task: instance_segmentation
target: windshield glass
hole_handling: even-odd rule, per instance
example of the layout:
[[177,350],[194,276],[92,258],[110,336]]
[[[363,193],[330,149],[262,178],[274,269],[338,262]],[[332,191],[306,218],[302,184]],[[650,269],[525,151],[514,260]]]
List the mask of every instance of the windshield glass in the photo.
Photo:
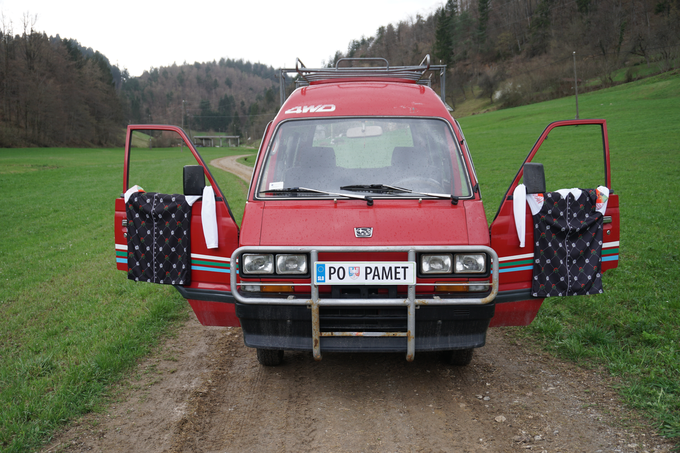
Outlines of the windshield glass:
[[455,139],[448,124],[444,120],[413,118],[347,118],[341,119],[309,119],[284,122],[278,129],[268,152],[258,186],[258,196],[267,198],[292,196],[323,197],[324,194],[300,191],[286,192],[289,188],[306,188],[326,192],[355,194],[364,192],[373,196],[414,196],[408,192],[395,190],[396,187],[427,194],[441,194],[463,197],[471,196],[469,180]]

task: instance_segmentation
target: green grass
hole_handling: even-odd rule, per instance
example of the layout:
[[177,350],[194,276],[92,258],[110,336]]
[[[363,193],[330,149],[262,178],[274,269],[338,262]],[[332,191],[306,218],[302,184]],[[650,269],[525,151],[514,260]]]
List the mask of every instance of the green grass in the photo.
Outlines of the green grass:
[[[556,354],[589,366],[603,367],[622,381],[620,393],[631,406],[643,410],[662,434],[680,440],[680,231],[678,224],[680,216],[680,126],[680,77],[677,71],[604,90],[579,96],[580,118],[606,118],[610,142],[613,190],[620,195],[621,227],[620,263],[618,268],[607,272],[603,279],[605,294],[597,296],[546,299],[537,318],[530,327],[521,331],[520,335],[528,335]],[[504,193],[532,145],[549,122],[574,117],[574,97],[464,118],[460,120],[476,164],[488,218],[492,220]],[[591,161],[600,165],[601,151],[592,151],[597,160],[584,159],[580,167],[577,162],[557,168],[553,164],[545,170],[566,181],[582,177],[582,173],[592,172]],[[583,151],[582,131],[576,130],[572,152]],[[557,188],[548,181],[548,190]]]
[[[123,149],[0,149],[0,190],[3,195],[3,214],[0,218],[0,335],[0,452],[23,452],[38,448],[55,429],[82,414],[96,409],[106,395],[108,385],[118,379],[148,352],[170,326],[189,315],[187,304],[174,288],[157,285],[133,284],[124,273],[116,270],[113,237],[113,200],[122,193]],[[239,222],[243,211],[245,187],[235,177],[213,168],[215,177],[228,198],[233,200],[231,207]],[[166,167],[184,159],[187,155],[172,149],[160,160],[158,150],[137,150],[137,158],[152,157]],[[205,151],[207,161],[234,151],[212,150]],[[178,185],[181,189],[181,169]]]
[[[664,64],[660,59],[660,55],[655,58],[650,59],[649,66],[643,57],[638,57],[633,60],[633,65],[622,68],[617,70],[612,73],[612,79],[616,82],[626,82],[630,75],[634,79],[645,77],[647,77],[661,73]],[[680,59],[675,59],[672,66],[677,68]]]
[[238,159],[237,162],[250,167],[254,167],[257,154],[255,151],[251,156],[249,156],[243,157]]
[[474,94],[466,90],[466,99],[462,101],[459,100],[456,104],[453,112],[453,116],[458,119],[469,116],[476,115],[482,112],[494,111],[498,108],[498,104],[493,104],[488,97],[479,97],[480,89],[476,88]]
[[138,147],[147,148],[150,140],[151,140],[151,136],[140,131],[134,131],[132,138],[132,147]]

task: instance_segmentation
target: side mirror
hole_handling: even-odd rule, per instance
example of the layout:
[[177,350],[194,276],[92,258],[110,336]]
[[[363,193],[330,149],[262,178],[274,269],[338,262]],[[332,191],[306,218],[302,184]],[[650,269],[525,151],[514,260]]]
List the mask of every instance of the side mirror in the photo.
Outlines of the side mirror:
[[204,170],[201,165],[188,165],[183,167],[183,187],[184,195],[197,195],[199,196],[203,194],[203,190],[205,186],[205,179]]
[[543,164],[534,162],[524,164],[523,171],[523,179],[526,189],[527,194],[540,193],[546,193],[546,185]]

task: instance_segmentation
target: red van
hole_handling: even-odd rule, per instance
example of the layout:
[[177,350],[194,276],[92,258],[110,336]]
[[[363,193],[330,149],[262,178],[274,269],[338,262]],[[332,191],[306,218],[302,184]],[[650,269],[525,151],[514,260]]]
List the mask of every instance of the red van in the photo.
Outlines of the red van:
[[[429,56],[419,66],[391,67],[385,62],[379,66],[346,67],[343,60],[333,68],[309,69],[300,63],[281,74],[294,72],[298,85],[267,128],[258,153],[240,230],[226,200],[202,158],[180,127],[152,125],[129,125],[125,152],[124,195],[116,200],[115,227],[117,266],[135,280],[174,285],[189,302],[201,324],[213,326],[241,326],[246,345],[257,349],[258,360],[264,365],[279,365],[285,350],[310,350],[319,361],[324,351],[363,352],[402,352],[412,361],[417,351],[442,351],[450,364],[468,365],[475,349],[484,345],[489,326],[518,326],[531,324],[545,296],[596,293],[601,272],[617,266],[619,237],[618,196],[612,192],[606,124],[605,120],[574,120],[553,122],[544,130],[511,184],[489,229],[471,156],[460,127],[440,97],[430,88],[428,74],[444,75],[444,67],[429,64]],[[532,161],[549,133],[557,128],[592,125],[601,131],[605,173],[600,189],[575,189],[561,201],[546,191],[542,165]],[[170,131],[182,139],[196,162],[183,168],[183,194],[174,195],[136,191],[130,163],[134,131]],[[557,204],[574,202],[592,229],[559,239],[558,211],[570,220],[573,208]],[[577,262],[586,253],[587,267]]]

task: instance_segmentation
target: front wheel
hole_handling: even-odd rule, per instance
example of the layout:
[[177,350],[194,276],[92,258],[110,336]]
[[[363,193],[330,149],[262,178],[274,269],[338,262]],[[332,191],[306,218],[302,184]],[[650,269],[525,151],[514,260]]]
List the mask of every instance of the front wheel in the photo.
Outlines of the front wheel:
[[257,350],[257,358],[259,363],[264,366],[277,366],[281,364],[283,360],[284,354],[284,350],[263,349],[259,348]]
[[456,366],[465,366],[469,365],[473,357],[474,349],[470,348],[471,349],[461,349],[445,351],[444,354],[444,359],[448,364]]

